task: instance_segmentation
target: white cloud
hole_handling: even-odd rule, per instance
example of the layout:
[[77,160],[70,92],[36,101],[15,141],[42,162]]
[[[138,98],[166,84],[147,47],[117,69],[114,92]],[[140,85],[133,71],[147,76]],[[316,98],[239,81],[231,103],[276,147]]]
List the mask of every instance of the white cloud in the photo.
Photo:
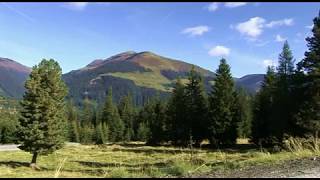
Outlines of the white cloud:
[[262,33],[264,24],[266,20],[260,17],[252,17],[254,18],[250,18],[248,21],[240,23],[236,26],[236,29],[242,34],[249,36],[251,38],[255,38],[259,36]]
[[219,7],[217,2],[212,2],[214,3],[210,3],[208,7],[208,10],[212,12],[216,11],[218,8]]
[[87,7],[88,3],[89,2],[67,2],[69,3],[65,3],[65,7],[69,9],[79,11],[83,10]]
[[269,59],[265,59],[264,61],[263,59],[262,66],[266,68],[266,67],[271,66],[275,66],[276,64],[273,60]]
[[281,35],[277,34],[276,37],[275,41],[278,42],[283,42],[287,39],[285,37],[284,39]]
[[192,27],[184,29],[182,32],[184,34],[190,34],[192,36],[199,36],[209,31],[209,27],[207,26],[202,25],[200,26]]
[[248,3],[246,2],[229,2],[225,3],[225,6],[229,8],[234,8],[246,5]]
[[305,28],[310,29],[312,29],[314,25],[313,24],[309,26],[305,26]]
[[266,23],[266,27],[270,28],[278,26],[289,26],[293,25],[294,21],[292,18],[287,19],[289,18],[281,20],[273,21],[272,21],[267,24]]
[[218,45],[210,49],[211,50],[207,53],[211,56],[228,56],[230,53],[230,49],[224,46]]

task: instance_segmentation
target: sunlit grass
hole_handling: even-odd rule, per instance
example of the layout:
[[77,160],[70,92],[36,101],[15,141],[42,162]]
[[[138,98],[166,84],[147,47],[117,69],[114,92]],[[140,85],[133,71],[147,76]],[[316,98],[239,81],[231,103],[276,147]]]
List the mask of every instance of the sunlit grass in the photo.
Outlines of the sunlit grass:
[[258,149],[249,149],[244,151],[236,150],[216,150],[196,149],[192,150],[192,156],[190,149],[186,148],[165,147],[165,146],[156,147],[146,146],[141,143],[128,143],[130,144],[116,145],[78,145],[66,146],[52,154],[47,156],[40,156],[37,164],[41,167],[40,171],[33,170],[27,166],[31,159],[32,155],[22,151],[8,151],[0,152],[0,177],[176,177],[194,175],[221,169],[226,170],[231,170],[253,165],[266,164],[276,164],[288,160],[319,155],[319,152],[317,152],[305,149],[293,152],[289,151],[274,153],[262,152]]

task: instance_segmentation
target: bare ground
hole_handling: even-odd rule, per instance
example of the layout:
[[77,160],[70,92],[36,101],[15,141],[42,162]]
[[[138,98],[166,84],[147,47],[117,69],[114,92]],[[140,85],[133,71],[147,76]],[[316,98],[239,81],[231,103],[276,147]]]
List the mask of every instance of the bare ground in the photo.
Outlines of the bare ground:
[[252,166],[241,169],[225,170],[221,170],[212,172],[205,174],[193,176],[191,177],[200,178],[320,178],[320,156],[315,158],[306,158],[302,159],[292,160],[285,161],[279,164],[264,165]]

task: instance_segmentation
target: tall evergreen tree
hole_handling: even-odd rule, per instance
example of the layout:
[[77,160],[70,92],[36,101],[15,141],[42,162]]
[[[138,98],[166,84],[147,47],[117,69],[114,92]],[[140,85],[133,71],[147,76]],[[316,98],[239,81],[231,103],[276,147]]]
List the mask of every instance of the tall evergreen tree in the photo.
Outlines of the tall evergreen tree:
[[166,139],[166,130],[165,117],[166,119],[165,105],[164,101],[160,100],[159,96],[156,96],[156,98],[152,98],[147,105],[149,109],[147,109],[147,118],[146,120],[148,124],[149,128],[149,132],[147,142],[147,144],[152,145],[157,145],[159,144]]
[[243,88],[240,88],[237,92],[233,93],[235,94],[235,108],[234,110],[235,114],[235,118],[238,118],[238,120],[236,120],[238,123],[237,128],[238,133],[238,137],[244,138],[248,138],[251,134],[252,114],[252,102],[251,98]]
[[49,60],[43,59],[38,66],[34,66],[30,75],[30,77],[25,84],[26,91],[21,102],[22,109],[20,113],[21,115],[19,119],[18,134],[18,140],[20,144],[19,148],[25,151],[32,153],[33,155],[30,167],[37,168],[36,163],[38,155],[51,153],[61,148],[65,140],[63,135],[66,125],[66,119],[64,109],[65,106],[64,99],[67,94],[67,90],[66,86],[61,78],[62,71],[58,63],[52,59]]
[[193,66],[188,76],[188,82],[185,89],[186,103],[185,101],[186,106],[185,113],[186,117],[185,124],[187,128],[186,131],[188,131],[189,136],[189,140],[190,139],[196,143],[196,145],[200,145],[201,141],[207,137],[207,131],[208,115],[207,117],[208,107],[207,98],[205,93],[203,79],[199,73],[195,71],[195,70],[194,66]]
[[189,133],[188,128],[185,123],[186,115],[185,103],[186,103],[185,91],[185,87],[182,83],[180,78],[178,78],[174,88],[170,99],[167,108],[167,123],[169,131],[168,133],[169,139],[173,141],[173,144],[178,145],[187,145],[189,138]]
[[318,138],[318,134],[320,127],[320,45],[319,47],[320,41],[320,11],[318,16],[314,18],[313,23],[312,36],[306,38],[307,43],[308,51],[305,52],[305,57],[299,64],[299,66],[304,73],[304,82],[300,85],[304,90],[304,100],[301,104],[299,112],[296,115],[297,122],[300,126],[304,128],[311,134]]
[[108,91],[108,92],[105,103],[102,116],[101,118],[102,126],[104,122],[108,128],[109,132],[108,136],[109,140],[115,142],[120,141],[123,139],[124,125],[123,121],[121,119],[119,114],[118,109],[113,103],[112,90],[111,86]]
[[273,144],[274,139],[272,133],[274,127],[270,126],[270,114],[271,114],[273,109],[272,109],[274,102],[274,95],[276,80],[276,75],[274,67],[269,66],[267,70],[267,74],[265,76],[260,90],[256,95],[254,99],[253,112],[253,119],[252,126],[251,139],[255,144],[264,145],[268,145]]
[[69,101],[67,104],[67,113],[69,132],[69,140],[72,142],[80,142],[79,129],[79,125],[78,121],[77,114],[78,113],[76,108],[73,104],[73,102],[74,101],[70,100]]
[[118,108],[120,116],[125,126],[124,129],[124,140],[127,141],[131,141],[134,136],[133,123],[136,115],[135,110],[133,106],[132,96],[129,93],[127,96],[123,96],[120,101]]
[[81,113],[80,134],[80,142],[82,143],[89,144],[95,141],[95,126],[94,128],[95,115],[93,103],[86,97],[83,102],[82,112]]
[[277,139],[281,144],[285,134],[292,135],[291,131],[293,127],[292,114],[293,114],[292,109],[293,111],[292,104],[293,99],[292,96],[292,82],[294,71],[294,62],[291,50],[287,41],[286,41],[283,46],[282,52],[279,55],[276,80],[275,85],[274,96],[273,109],[271,114],[270,123],[273,128],[273,134]]
[[235,102],[234,91],[235,91],[233,79],[230,72],[230,67],[224,58],[221,58],[219,67],[216,72],[216,76],[209,97],[210,120],[209,127],[210,136],[210,140],[213,145],[226,144],[233,144],[236,142],[237,134],[237,124],[235,116],[234,107]]

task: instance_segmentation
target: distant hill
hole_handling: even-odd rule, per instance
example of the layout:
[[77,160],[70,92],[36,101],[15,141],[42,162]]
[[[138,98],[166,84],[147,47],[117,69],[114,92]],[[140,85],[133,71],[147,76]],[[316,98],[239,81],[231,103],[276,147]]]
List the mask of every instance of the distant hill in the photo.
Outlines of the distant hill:
[[251,93],[255,93],[259,91],[264,78],[264,74],[251,74],[242,77],[238,79],[237,79],[236,83],[239,88],[240,86],[244,88],[249,92]]
[[[96,60],[89,64],[85,67],[63,75],[63,78],[68,86],[70,94],[75,100],[82,99],[86,96],[93,99],[104,101],[105,95],[108,88],[112,86],[113,90],[113,94],[116,101],[123,95],[130,92],[133,96],[136,103],[141,104],[149,97],[158,93],[161,96],[167,96],[171,91],[177,77],[181,77],[183,81],[186,81],[186,75],[191,70],[192,64],[186,63],[182,61],[175,60],[160,56],[150,52],[142,52],[138,53],[130,51],[119,54],[103,60]],[[205,77],[205,83],[207,88],[211,87],[209,83],[214,79],[215,74],[198,66],[194,68]]]
[[[187,75],[193,65],[182,61],[168,58],[149,52],[138,52],[128,51],[110,57],[106,59],[98,59],[93,61],[86,66],[80,69],[72,71],[63,75],[63,78],[69,89],[69,97],[74,99],[78,104],[85,97],[96,100],[100,103],[104,101],[108,88],[112,86],[114,99],[117,103],[121,96],[130,93],[133,95],[136,104],[141,104],[146,101],[149,97],[158,94],[163,98],[169,95],[177,78],[180,77],[183,82],[187,82]],[[21,98],[24,91],[24,83],[31,69],[12,60],[4,58],[0,58],[0,94],[12,98]],[[258,91],[264,75],[262,74],[247,75],[241,78],[234,78],[237,88],[241,86],[252,93]],[[206,90],[210,90],[211,85],[215,77],[215,73],[195,65],[195,70],[199,72],[203,75]]]
[[21,98],[25,90],[24,87],[24,83],[28,76],[31,71],[31,69],[17,62],[7,58],[0,58],[0,95],[16,98]]

